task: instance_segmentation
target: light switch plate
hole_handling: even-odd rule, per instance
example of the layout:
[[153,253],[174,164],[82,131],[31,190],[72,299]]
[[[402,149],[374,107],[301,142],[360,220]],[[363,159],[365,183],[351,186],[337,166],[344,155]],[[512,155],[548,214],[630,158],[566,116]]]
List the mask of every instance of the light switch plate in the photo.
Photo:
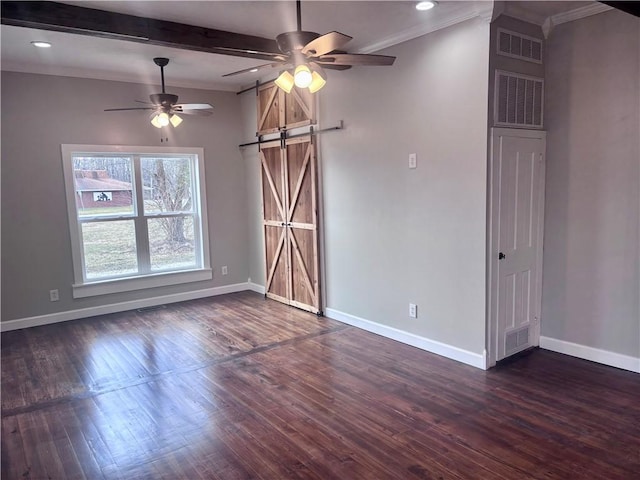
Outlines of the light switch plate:
[[414,169],[417,168],[417,155],[416,153],[413,153],[409,154],[409,167],[410,169]]

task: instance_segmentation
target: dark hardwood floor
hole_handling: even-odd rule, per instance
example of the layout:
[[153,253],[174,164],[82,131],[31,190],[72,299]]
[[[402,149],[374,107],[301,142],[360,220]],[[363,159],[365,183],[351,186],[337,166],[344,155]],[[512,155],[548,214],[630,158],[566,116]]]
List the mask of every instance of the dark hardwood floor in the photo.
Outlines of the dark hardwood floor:
[[248,292],[171,305],[154,311],[121,313],[2,334],[2,434],[1,447],[2,479],[298,479],[636,479],[640,478],[640,375],[541,350],[486,372],[323,318],[278,304]]

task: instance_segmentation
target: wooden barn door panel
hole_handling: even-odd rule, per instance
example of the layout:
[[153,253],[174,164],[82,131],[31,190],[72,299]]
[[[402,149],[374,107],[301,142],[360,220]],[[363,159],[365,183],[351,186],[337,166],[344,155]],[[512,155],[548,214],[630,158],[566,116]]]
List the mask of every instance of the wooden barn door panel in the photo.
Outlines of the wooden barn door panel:
[[285,93],[272,82],[258,87],[257,116],[257,132],[261,135],[277,132],[284,129],[288,129],[315,124],[315,101],[313,95],[306,89],[293,88],[290,94]]
[[287,214],[288,234],[291,263],[291,303],[297,307],[306,309],[317,313],[320,309],[319,295],[318,252],[317,197],[316,161],[315,150],[310,137],[301,137],[287,141],[285,149],[285,157],[288,207]]
[[265,224],[265,248],[267,263],[267,272],[266,293],[268,297],[287,303],[289,296],[288,251],[286,229],[281,227],[276,227]]
[[260,151],[262,182],[263,212],[263,220],[265,244],[266,268],[267,277],[265,286],[266,296],[287,302],[290,295],[288,266],[289,246],[286,224],[287,212],[284,162],[279,141],[263,145]]
[[281,120],[284,116],[284,101],[281,94],[282,91],[273,83],[261,85],[258,89],[258,121],[257,130],[259,134],[264,134],[277,132],[280,128],[282,124]]
[[317,269],[317,241],[315,231],[302,229],[291,228],[289,232],[289,239],[292,259],[291,304],[303,309],[317,313],[319,310],[318,274]]
[[287,216],[285,212],[286,201],[285,192],[283,161],[279,142],[273,142],[262,146],[260,153],[260,157],[262,168],[263,212],[265,222],[270,221],[280,223],[285,221]]
[[283,93],[284,113],[284,117],[281,126],[285,126],[289,129],[309,125],[315,123],[315,103],[313,95],[306,89],[299,89],[295,86],[289,95]]
[[266,295],[270,298],[316,313],[320,312],[319,268],[317,210],[317,186],[315,149],[310,136],[287,140],[283,150],[279,141],[266,143],[261,146],[260,157],[262,168],[263,215],[266,263]]

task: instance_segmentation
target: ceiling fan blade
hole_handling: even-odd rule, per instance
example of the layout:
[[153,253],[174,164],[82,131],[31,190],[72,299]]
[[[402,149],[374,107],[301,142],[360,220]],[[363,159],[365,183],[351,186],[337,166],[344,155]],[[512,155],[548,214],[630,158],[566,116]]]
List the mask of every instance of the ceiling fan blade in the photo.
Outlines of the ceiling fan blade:
[[383,66],[392,65],[397,57],[381,55],[361,54],[333,54],[331,55],[325,55],[315,58],[314,61],[326,67],[330,65],[340,65],[363,66]]
[[103,111],[122,111],[141,110],[154,110],[157,108],[155,107],[131,107],[129,108],[116,108],[106,109]]
[[280,60],[284,60],[285,58],[282,53],[270,52],[236,48],[226,47],[217,47],[218,50],[223,50],[229,52],[230,55],[233,55],[233,52],[240,54],[239,56],[250,58],[255,58],[261,60],[267,60],[271,59]]
[[304,55],[320,56],[341,48],[352,39],[352,37],[338,32],[333,31],[323,35],[311,41],[304,46],[301,51]]
[[181,114],[203,116],[209,116],[213,114],[213,109],[189,109],[175,108],[175,107],[172,109],[172,113],[176,113]]
[[177,113],[187,115],[198,115],[202,117],[207,117],[213,113],[213,108],[210,104],[207,108],[188,108],[188,105],[176,105],[171,109],[171,113]]
[[181,108],[183,110],[198,110],[211,109],[214,107],[213,106],[207,103],[190,103],[188,104],[178,104],[173,107],[177,108]]
[[320,64],[319,62],[318,65],[322,65],[323,68],[329,70],[336,70],[341,71],[350,69],[353,67],[350,65],[336,65],[324,63]]
[[223,75],[223,77],[233,76],[259,70],[276,67],[277,66],[281,66],[284,64],[281,62],[272,62],[274,63],[265,64],[253,67],[248,68],[227,74]]

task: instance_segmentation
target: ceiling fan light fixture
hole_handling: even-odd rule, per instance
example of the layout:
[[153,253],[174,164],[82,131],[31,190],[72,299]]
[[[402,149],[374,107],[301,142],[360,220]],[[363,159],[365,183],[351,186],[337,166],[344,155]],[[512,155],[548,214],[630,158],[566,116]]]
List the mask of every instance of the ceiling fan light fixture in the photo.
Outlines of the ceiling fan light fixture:
[[153,117],[151,121],[152,125],[156,127],[156,128],[160,128],[166,126],[170,123],[170,120],[168,114],[164,112],[163,112],[159,114],[158,114]]
[[283,71],[278,78],[274,82],[276,85],[287,93],[290,93],[294,85],[295,81],[293,75],[287,71]]
[[415,8],[418,10],[422,11],[429,10],[435,7],[438,3],[437,1],[421,1],[417,3]]
[[170,118],[170,122],[173,126],[174,128],[179,126],[182,123],[183,119],[176,114],[173,114]]
[[294,82],[297,87],[302,88],[306,88],[310,86],[313,80],[313,76],[311,71],[307,65],[302,64],[295,67],[294,78]]
[[314,70],[312,73],[312,81],[308,88],[310,92],[310,93],[314,93],[318,91],[322,88],[323,88],[326,83],[326,79],[322,76],[320,72]]
[[169,117],[167,113],[163,112],[159,114],[158,115],[158,123],[162,126],[167,126],[169,123]]

